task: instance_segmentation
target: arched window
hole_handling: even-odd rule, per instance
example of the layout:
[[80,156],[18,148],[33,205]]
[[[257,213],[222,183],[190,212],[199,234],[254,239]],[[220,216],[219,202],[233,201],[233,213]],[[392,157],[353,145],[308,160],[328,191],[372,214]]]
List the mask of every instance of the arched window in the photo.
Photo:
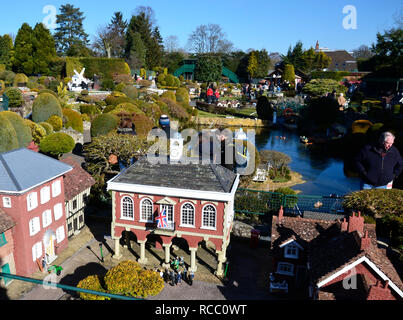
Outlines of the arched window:
[[216,227],[216,208],[212,205],[207,205],[203,208],[202,217],[202,227],[206,228],[215,229]]
[[121,201],[121,218],[127,220],[134,220],[134,207],[132,198],[125,196]]
[[194,224],[195,210],[193,205],[189,203],[185,203],[182,207],[181,212],[181,225],[184,226],[192,226],[193,228]]
[[153,204],[151,200],[147,198],[141,201],[141,215],[140,220],[144,222],[152,222],[154,221],[153,214]]

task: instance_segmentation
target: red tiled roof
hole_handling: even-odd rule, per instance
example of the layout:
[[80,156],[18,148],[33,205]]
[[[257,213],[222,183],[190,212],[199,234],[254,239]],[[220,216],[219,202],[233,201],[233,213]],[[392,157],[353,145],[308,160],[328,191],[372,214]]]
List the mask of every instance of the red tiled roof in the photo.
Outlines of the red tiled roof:
[[83,169],[82,168],[79,163],[78,163],[70,157],[65,159],[61,160],[63,162],[72,166],[73,166],[73,170],[67,173],[64,178],[65,198],[66,200],[70,200],[85,190],[91,187],[95,184],[95,181],[90,174]]
[[272,246],[273,252],[277,251],[279,245],[291,237],[295,237],[297,242],[305,247],[309,248],[309,255],[311,279],[316,283],[323,281],[352,263],[365,256],[381,270],[399,289],[403,291],[403,283],[398,273],[386,254],[386,250],[378,247],[376,237],[375,225],[364,224],[364,233],[368,230],[368,236],[371,240],[370,246],[366,249],[362,251],[360,248],[362,234],[356,231],[349,233],[340,231],[340,222],[336,221],[329,221],[313,220],[304,218],[284,217],[280,223],[278,223],[278,217],[274,215],[272,225]]
[[0,234],[3,233],[8,230],[15,226],[15,223],[13,219],[8,215],[0,208]]

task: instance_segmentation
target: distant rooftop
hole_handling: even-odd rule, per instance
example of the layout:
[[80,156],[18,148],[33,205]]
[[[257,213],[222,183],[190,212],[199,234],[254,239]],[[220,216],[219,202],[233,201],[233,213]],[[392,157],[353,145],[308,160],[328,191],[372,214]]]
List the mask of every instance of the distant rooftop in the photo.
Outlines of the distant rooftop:
[[15,193],[20,193],[25,192],[32,188],[58,177],[72,170],[71,166],[39,153],[24,148],[2,153],[0,155],[0,192]]

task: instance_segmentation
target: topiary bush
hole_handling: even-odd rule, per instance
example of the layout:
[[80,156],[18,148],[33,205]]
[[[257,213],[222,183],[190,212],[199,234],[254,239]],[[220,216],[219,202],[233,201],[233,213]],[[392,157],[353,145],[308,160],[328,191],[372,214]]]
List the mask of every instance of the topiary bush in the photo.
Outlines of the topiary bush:
[[83,121],[80,113],[74,110],[66,108],[62,110],[63,116],[63,125],[66,129],[70,127],[77,131],[81,133],[83,133]]
[[80,104],[80,113],[90,115],[100,114],[101,112],[100,108],[98,106],[91,104]]
[[59,156],[63,154],[71,152],[75,146],[75,141],[71,136],[67,134],[62,132],[57,132],[59,133],[54,133],[44,137],[41,141],[39,145],[40,151],[47,154],[54,156]]
[[34,122],[38,123],[42,122],[46,122],[49,118],[55,115],[61,118],[62,116],[62,110],[61,105],[58,98],[49,93],[45,92],[39,95],[34,101],[32,109],[32,118]]
[[15,76],[13,83],[13,86],[17,87],[20,86],[26,86],[29,80],[28,78],[25,74],[21,73],[17,73]]
[[46,122],[42,122],[38,124],[41,125],[46,131],[46,135],[50,135],[50,134],[54,133],[53,127],[50,123]]
[[[105,293],[108,291],[104,289],[104,288],[102,284],[103,280],[100,276],[96,275],[90,275],[78,283],[77,287],[83,289],[96,291]],[[108,297],[91,294],[82,292],[79,293],[81,299],[86,300],[110,300],[110,298]]]
[[124,261],[109,270],[104,278],[105,284],[107,289],[110,293],[128,296],[145,298],[151,295],[156,295],[161,292],[164,287],[164,283],[163,280],[157,272],[149,270],[143,270],[137,262],[131,261]]
[[135,105],[131,103],[122,103],[118,105],[111,111],[108,113],[114,114],[116,115],[122,111],[124,111],[132,113],[140,114],[144,115],[144,113],[140,108]]
[[104,113],[100,115],[99,115],[92,121],[91,126],[91,137],[95,137],[97,136],[104,135],[114,130],[116,130],[119,123],[119,117],[113,114],[108,113]]
[[46,130],[45,128],[38,124],[28,119],[24,119],[24,121],[29,127],[31,131],[32,137],[35,144],[39,145],[40,141],[47,135]]
[[168,111],[168,115],[176,119],[183,120],[187,120],[189,119],[189,115],[184,108],[168,98],[161,98],[161,101],[165,103],[167,105]]
[[24,120],[21,116],[14,112],[10,111],[3,111],[2,114],[7,118],[14,128],[16,133],[19,146],[17,147],[22,148],[24,148],[28,146],[32,141],[32,136],[30,128],[24,121]]
[[190,100],[188,91],[187,89],[182,87],[183,88],[179,88],[176,92],[176,101],[179,102],[187,103],[188,104]]
[[115,84],[113,80],[111,79],[104,79],[101,84],[101,89],[107,91],[111,91],[115,90]]
[[137,88],[131,85],[126,85],[123,89],[122,91],[125,95],[131,99],[137,99],[139,95]]
[[9,101],[9,108],[18,108],[22,105],[24,100],[23,99],[21,91],[17,88],[11,87],[12,88],[8,88],[4,91],[4,95],[5,95],[8,97]]
[[118,83],[120,84],[116,85],[115,90],[119,92],[122,92],[126,85],[124,84],[126,83]]
[[39,95],[43,93],[47,93],[52,94],[55,98],[59,99],[59,97],[57,93],[58,92],[56,92],[52,90],[48,89],[44,88],[46,89],[42,89],[38,92],[38,96]]
[[61,117],[54,115],[56,116],[51,116],[47,121],[46,119],[46,123],[49,123],[52,127],[55,132],[56,132],[60,131],[63,127],[63,119]]
[[153,129],[154,125],[154,122],[144,114],[134,114],[133,121],[133,122],[135,125],[136,133],[141,136],[142,135],[143,135],[147,136],[149,132]]
[[0,112],[0,153],[18,149],[19,145],[17,134],[12,124],[11,123],[4,114],[4,112]]
[[161,98],[168,98],[175,102],[176,102],[176,96],[174,91],[168,90],[169,91],[165,91],[161,96]]

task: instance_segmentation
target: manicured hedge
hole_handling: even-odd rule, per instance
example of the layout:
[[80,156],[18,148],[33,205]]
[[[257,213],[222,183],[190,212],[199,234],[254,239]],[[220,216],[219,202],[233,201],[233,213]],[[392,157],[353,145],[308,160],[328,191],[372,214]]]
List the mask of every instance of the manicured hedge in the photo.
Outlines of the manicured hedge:
[[39,146],[41,152],[55,156],[59,156],[59,155],[71,152],[75,146],[75,142],[73,138],[67,134],[62,132],[57,132],[59,133],[54,133],[47,136],[42,139]]
[[55,132],[60,131],[63,127],[63,121],[61,117],[54,115],[56,116],[51,116],[46,122],[50,124]]
[[21,107],[22,103],[23,103],[23,99],[21,91],[17,88],[13,87],[9,88],[7,88],[4,92],[4,93],[9,99],[9,103],[8,107],[11,108],[16,108]]
[[119,123],[119,119],[116,115],[108,113],[104,113],[104,114],[99,115],[92,121],[91,128],[91,137],[95,137],[100,135],[104,135],[116,129]]
[[24,148],[28,146],[31,142],[32,140],[32,136],[30,128],[24,121],[24,120],[21,116],[14,112],[10,111],[3,111],[2,113],[8,120],[11,123],[15,130],[17,137],[19,145],[19,148]]
[[78,73],[85,67],[85,76],[88,78],[92,78],[94,74],[100,75],[106,78],[112,79],[114,74],[130,74],[130,69],[124,59],[108,58],[87,57],[77,58],[68,57],[66,60],[66,73],[68,77],[74,76],[74,68]]
[[59,101],[56,97],[49,93],[45,92],[46,93],[39,94],[37,98],[34,101],[32,111],[32,118],[34,122],[38,123],[42,122],[46,122],[51,116],[56,115],[62,118],[62,110],[61,105]]
[[0,153],[10,151],[16,149],[18,149],[19,145],[17,134],[13,126],[9,120],[7,118],[4,113],[5,112],[0,112]]
[[64,119],[65,117],[66,123],[65,121],[64,126],[67,130],[67,128],[71,127],[75,130],[81,133],[83,133],[83,121],[80,113],[77,112],[71,109],[64,109],[62,110],[63,114]]
[[32,137],[35,144],[39,145],[40,141],[47,135],[46,130],[44,127],[28,119],[24,119],[24,121],[29,127],[31,131]]

